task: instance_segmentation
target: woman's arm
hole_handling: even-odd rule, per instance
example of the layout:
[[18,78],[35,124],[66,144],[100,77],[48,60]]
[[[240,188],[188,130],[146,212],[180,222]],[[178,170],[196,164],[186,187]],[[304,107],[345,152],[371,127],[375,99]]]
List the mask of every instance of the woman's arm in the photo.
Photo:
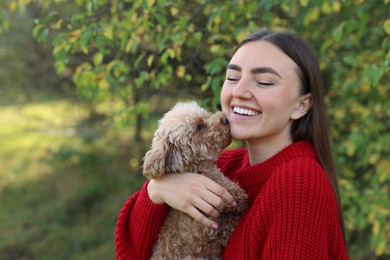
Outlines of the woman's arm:
[[115,240],[116,244],[116,257],[118,260],[131,259],[150,259],[150,252],[159,232],[161,226],[168,212],[168,207],[165,205],[154,204],[149,198],[147,191],[147,187],[150,181],[147,181],[139,192],[137,192],[130,197],[123,206],[120,212],[116,226]]
[[219,217],[219,212],[223,210],[227,203],[234,205],[235,202],[233,197],[226,189],[205,176],[199,174],[189,173],[180,173],[178,174],[169,174],[158,180],[147,181],[140,191],[131,196],[121,209],[116,228],[116,251],[117,259],[149,259],[152,247],[157,238],[160,229],[168,212],[169,206],[178,210],[186,213],[201,223],[209,227],[218,228],[216,219]]

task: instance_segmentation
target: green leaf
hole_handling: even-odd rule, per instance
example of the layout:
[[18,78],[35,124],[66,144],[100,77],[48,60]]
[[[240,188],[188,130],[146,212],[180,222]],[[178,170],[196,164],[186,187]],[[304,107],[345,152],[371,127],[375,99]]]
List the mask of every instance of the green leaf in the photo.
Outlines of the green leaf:
[[383,74],[383,71],[375,64],[371,64],[371,65],[365,68],[363,74],[365,78],[367,78],[368,81],[371,86],[375,88],[378,84]]
[[347,57],[343,59],[345,62],[353,67],[357,67],[358,65],[358,64],[355,58],[351,56]]
[[41,42],[45,42],[47,40],[49,32],[49,30],[50,29],[46,28],[42,30],[38,38],[38,41]]
[[32,33],[34,38],[38,38],[38,36],[40,32],[43,28],[43,25],[42,24],[38,24],[33,28]]
[[167,24],[167,18],[164,16],[160,14],[156,13],[155,16],[158,21],[161,25],[166,26]]
[[333,29],[332,35],[335,41],[337,42],[341,41],[341,40],[343,36],[344,23],[341,23],[334,31]]

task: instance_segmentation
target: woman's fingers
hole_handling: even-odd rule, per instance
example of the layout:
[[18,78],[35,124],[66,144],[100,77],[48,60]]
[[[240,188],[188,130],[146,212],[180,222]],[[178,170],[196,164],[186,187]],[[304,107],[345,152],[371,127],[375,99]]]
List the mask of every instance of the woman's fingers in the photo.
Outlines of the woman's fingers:
[[149,183],[148,188],[149,196],[154,203],[166,203],[171,207],[188,214],[196,220],[204,225],[211,227],[217,227],[217,223],[215,220],[228,204],[234,205],[235,202],[233,196],[223,187],[207,177],[199,174],[189,173],[181,173],[179,174],[169,174],[157,181],[153,180]]
[[206,216],[199,211],[196,207],[192,207],[186,213],[190,216],[196,221],[200,223],[205,226],[216,229],[218,229],[218,222]]
[[199,197],[198,199],[197,197],[195,202],[194,200],[193,206],[203,213],[210,217],[215,219],[219,218],[220,214],[220,211],[209,202]]
[[221,212],[228,205],[232,205],[236,204],[234,197],[222,186],[208,178],[207,177],[207,182],[206,187],[211,193],[212,194],[207,194],[207,201],[209,202],[217,209]]

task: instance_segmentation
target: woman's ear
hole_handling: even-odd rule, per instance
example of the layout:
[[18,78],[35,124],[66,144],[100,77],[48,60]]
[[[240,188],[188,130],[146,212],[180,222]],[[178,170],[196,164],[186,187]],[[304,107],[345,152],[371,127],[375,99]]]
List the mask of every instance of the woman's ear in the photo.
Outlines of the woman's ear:
[[291,119],[296,120],[304,116],[310,109],[312,105],[312,97],[311,93],[306,93],[308,94],[303,95],[298,98],[298,102],[297,109],[292,113],[291,118]]

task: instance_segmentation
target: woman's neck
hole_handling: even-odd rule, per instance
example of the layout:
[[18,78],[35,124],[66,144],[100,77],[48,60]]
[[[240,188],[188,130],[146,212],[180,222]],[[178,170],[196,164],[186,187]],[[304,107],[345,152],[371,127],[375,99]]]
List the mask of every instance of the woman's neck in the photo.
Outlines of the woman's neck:
[[250,165],[254,165],[260,163],[261,163],[269,159],[282,150],[286,147],[293,143],[293,142],[292,138],[284,139],[277,139],[277,140],[273,138],[273,139],[269,140],[265,139],[257,140],[248,140],[246,141],[248,152],[249,157]]

